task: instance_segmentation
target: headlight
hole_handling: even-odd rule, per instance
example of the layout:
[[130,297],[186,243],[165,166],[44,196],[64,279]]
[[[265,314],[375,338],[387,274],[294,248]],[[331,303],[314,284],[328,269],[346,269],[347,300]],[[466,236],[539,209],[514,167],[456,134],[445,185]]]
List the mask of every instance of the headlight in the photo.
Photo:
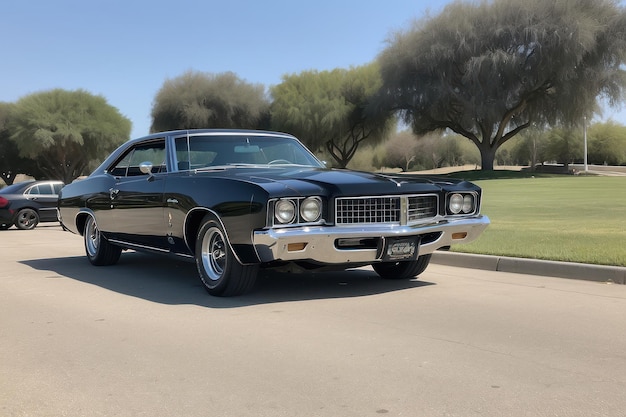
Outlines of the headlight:
[[277,221],[282,224],[287,224],[292,223],[294,219],[296,214],[296,210],[295,203],[290,200],[279,200],[275,206],[274,214]]
[[459,193],[455,193],[450,196],[448,200],[448,209],[449,213],[454,214],[469,214],[473,213],[476,209],[476,196],[471,193],[465,193],[461,194]]
[[300,208],[300,215],[302,219],[306,222],[315,222],[319,220],[321,216],[322,205],[320,199],[316,197],[309,197],[302,201]]
[[470,213],[474,211],[474,199],[472,195],[468,194],[466,194],[463,198],[463,205],[462,210],[465,214]]
[[458,194],[452,194],[454,195],[450,196],[449,203],[449,209],[451,213],[456,214],[460,213],[463,208],[464,203],[464,199],[462,195]]

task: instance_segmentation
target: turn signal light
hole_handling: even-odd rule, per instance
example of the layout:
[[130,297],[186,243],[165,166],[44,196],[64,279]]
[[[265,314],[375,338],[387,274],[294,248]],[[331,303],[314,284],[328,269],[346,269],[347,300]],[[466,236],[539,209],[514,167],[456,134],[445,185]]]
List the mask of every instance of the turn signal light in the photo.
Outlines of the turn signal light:
[[301,251],[305,249],[307,245],[307,243],[305,242],[302,242],[298,243],[289,243],[287,246],[287,250],[290,252]]
[[467,232],[457,232],[452,234],[452,239],[458,240],[459,239],[463,239],[467,237]]

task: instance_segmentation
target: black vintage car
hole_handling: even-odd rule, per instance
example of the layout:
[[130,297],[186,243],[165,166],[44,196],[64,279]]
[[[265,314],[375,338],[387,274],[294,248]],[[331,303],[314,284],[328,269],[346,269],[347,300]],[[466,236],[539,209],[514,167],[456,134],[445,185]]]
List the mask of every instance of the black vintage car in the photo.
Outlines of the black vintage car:
[[399,279],[416,277],[427,267],[433,251],[458,243],[467,243],[477,238],[489,223],[489,218],[480,214],[481,189],[466,181],[403,175],[388,175],[327,168],[292,135],[273,132],[236,130],[191,130],[159,133],[125,143],[88,177],[63,187],[59,200],[59,217],[65,229],[83,236],[87,257],[93,265],[110,265],[117,262],[123,249],[175,255],[195,262],[203,285],[211,295],[225,296],[242,294],[253,286],[259,268],[279,268],[290,271],[341,269],[370,265],[382,278]]

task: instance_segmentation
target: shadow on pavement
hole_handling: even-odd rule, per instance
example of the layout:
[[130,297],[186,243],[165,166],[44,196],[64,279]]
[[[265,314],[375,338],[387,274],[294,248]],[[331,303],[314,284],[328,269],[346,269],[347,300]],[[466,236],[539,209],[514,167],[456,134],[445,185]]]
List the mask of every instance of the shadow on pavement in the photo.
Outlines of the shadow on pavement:
[[361,297],[433,285],[432,283],[415,280],[381,280],[376,273],[368,269],[358,269],[334,272],[291,274],[261,271],[254,288],[250,293],[236,297],[223,298],[210,296],[203,288],[198,277],[195,264],[173,259],[133,252],[123,253],[117,265],[102,267],[92,266],[84,256],[28,260],[19,262],[37,270],[51,271],[57,274],[46,278],[58,278],[65,277],[104,288],[111,291],[164,304],[192,304],[214,308],[229,308],[292,301],[355,297]]

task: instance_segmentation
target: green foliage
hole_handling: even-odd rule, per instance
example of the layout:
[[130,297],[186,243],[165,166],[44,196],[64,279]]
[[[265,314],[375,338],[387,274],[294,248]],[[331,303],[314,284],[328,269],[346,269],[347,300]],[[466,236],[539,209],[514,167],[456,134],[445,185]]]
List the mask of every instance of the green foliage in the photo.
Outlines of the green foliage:
[[417,135],[436,130],[449,129],[471,140],[480,149],[482,169],[492,170],[496,149],[530,125],[574,125],[596,108],[596,97],[601,96],[614,105],[623,97],[626,78],[623,65],[626,59],[626,12],[612,0],[575,0],[552,2],[541,0],[500,0],[492,2],[453,2],[436,18],[417,22],[408,30],[396,33],[379,58],[383,83],[378,105],[384,109],[398,110]]
[[27,95],[17,101],[11,110],[7,126],[11,134],[10,138],[16,143],[20,156],[36,161],[43,174],[50,178],[59,179],[69,182],[81,175],[85,174],[85,169],[91,161],[104,158],[115,148],[128,139],[132,123],[102,97],[93,95],[83,90],[70,91],[59,89]]
[[[498,152],[497,159],[501,162],[503,150],[509,152],[511,165],[528,165],[532,166],[546,162],[558,162],[563,163],[582,162],[584,158],[584,151],[583,128],[579,127],[575,129],[554,128],[543,131],[536,129],[529,129],[501,147]],[[607,165],[626,165],[626,126],[610,121],[605,123],[594,123],[589,126],[587,131],[588,153],[588,164]]]
[[496,179],[476,182],[484,189],[482,212],[490,217],[491,224],[478,240],[467,245],[453,246],[453,250],[472,253],[621,266],[626,266],[626,253],[623,243],[626,239],[626,193],[621,192],[626,186],[626,177],[596,177],[561,176],[552,178]]
[[428,170],[448,166],[456,166],[477,163],[478,159],[476,149],[470,146],[457,135],[442,135],[435,132],[419,137],[408,131],[394,133],[384,144],[385,157],[381,159],[381,164],[388,167],[395,167],[400,168],[404,171]]
[[260,84],[250,84],[238,78],[233,72],[213,74],[189,71],[176,78],[166,80],[156,96],[152,110],[152,121],[151,132],[182,129],[205,128],[244,128],[255,129],[268,127],[269,103],[265,96],[265,87]]
[[41,176],[41,172],[34,160],[21,157],[16,143],[10,139],[10,132],[8,125],[13,104],[0,102],[0,176],[5,184],[9,185],[13,183],[17,174],[22,173],[35,177]]
[[547,159],[558,163],[562,163],[566,166],[576,160],[582,160],[583,158],[584,150],[582,132],[573,131],[569,129],[556,128],[549,131],[544,135],[546,142],[546,146],[545,155]]
[[613,165],[626,165],[626,127],[611,121],[604,123],[596,123],[590,126],[588,130],[588,162],[591,164],[596,164],[600,165],[604,164]]
[[417,157],[418,147],[417,137],[409,131],[402,131],[391,135],[389,139],[384,142],[384,153],[385,157],[382,159],[381,164],[388,167],[396,167],[402,169],[402,171],[409,171],[412,166],[414,166]]
[[388,112],[369,113],[368,106],[371,96],[377,92],[381,84],[377,65],[367,65],[346,70],[338,69],[331,71],[306,71],[296,75],[284,76],[281,84],[273,87],[271,91],[273,98],[271,109],[272,129],[293,133],[314,151],[324,148],[340,167],[346,167],[362,143],[376,143],[383,139],[389,130],[395,126],[395,121]]

